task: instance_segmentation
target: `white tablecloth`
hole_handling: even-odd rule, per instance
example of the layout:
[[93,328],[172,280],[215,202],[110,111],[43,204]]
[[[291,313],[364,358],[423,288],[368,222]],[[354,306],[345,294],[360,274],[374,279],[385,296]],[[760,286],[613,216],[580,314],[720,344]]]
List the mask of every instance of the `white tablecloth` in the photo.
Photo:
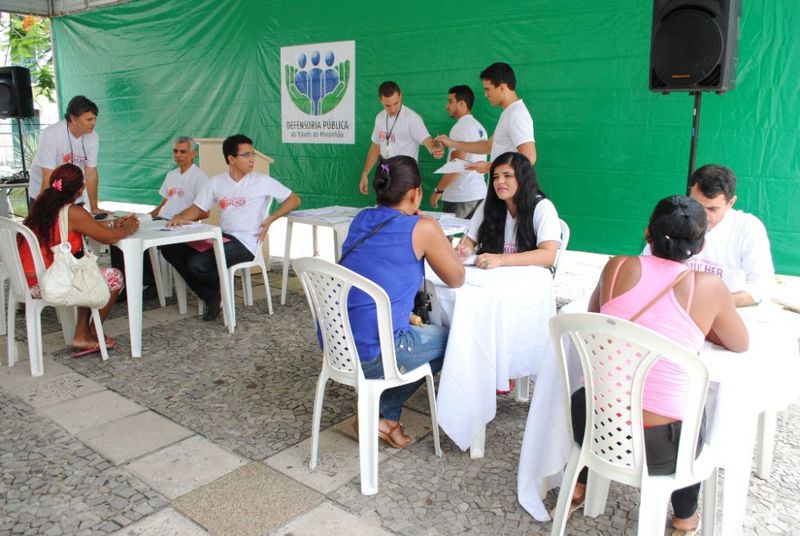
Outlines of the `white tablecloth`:
[[[797,316],[792,313],[779,312],[769,305],[740,310],[750,332],[750,349],[743,353],[734,353],[706,343],[700,357],[707,367],[712,382],[708,396],[706,441],[719,456],[720,466],[726,469],[725,489],[723,507],[723,533],[734,534],[740,526],[743,506],[736,496],[746,495],[752,456],[752,448],[758,416],[762,412],[784,409],[800,396],[800,356],[798,352]],[[561,389],[560,370],[551,344],[537,376],[521,451],[518,475],[518,501],[538,522],[551,519],[542,502],[547,490],[559,485],[573,442],[567,423],[569,408],[565,407],[566,399]],[[570,363],[570,382],[573,390],[579,387],[579,364]],[[730,478],[735,471],[737,479]]]
[[505,267],[489,270],[467,267],[466,284],[460,288],[452,289],[443,284],[428,267],[426,277],[434,283],[434,289],[441,311],[443,325],[451,327],[438,390],[437,401],[439,425],[462,450],[467,450],[474,438],[496,415],[496,389],[508,389],[508,379],[536,374],[543,354],[548,344],[548,321],[555,313],[555,300],[552,276],[547,269],[535,267]]

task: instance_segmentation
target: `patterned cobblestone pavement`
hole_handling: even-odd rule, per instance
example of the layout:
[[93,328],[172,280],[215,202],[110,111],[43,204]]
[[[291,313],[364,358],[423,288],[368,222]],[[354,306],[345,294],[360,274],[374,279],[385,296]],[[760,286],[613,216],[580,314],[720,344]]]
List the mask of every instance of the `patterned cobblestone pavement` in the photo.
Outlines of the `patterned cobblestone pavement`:
[[[237,307],[237,332],[230,336],[217,324],[210,326],[194,316],[164,323],[144,330],[144,358],[131,360],[127,335],[119,336],[119,346],[104,365],[96,359],[73,359],[67,351],[56,352],[52,358],[101,386],[155,412],[251,462],[260,462],[308,440],[319,354],[303,295],[292,291],[286,306],[275,305],[276,315],[267,318],[264,298],[251,308]],[[389,533],[405,535],[506,534],[549,534],[550,525],[535,522],[516,502],[516,470],[528,406],[507,395],[499,397],[497,418],[487,428],[486,457],[473,461],[442,434],[443,458],[434,457],[431,435],[420,436],[415,444],[401,451],[382,450],[386,456],[380,463],[380,492],[373,496],[361,496],[359,476],[325,494],[325,501]],[[23,534],[111,534],[155,512],[162,514],[184,504],[166,498],[121,467],[113,464],[7,390],[0,386],[0,536]],[[744,534],[752,535],[800,533],[800,466],[800,404],[779,415],[773,471],[768,482],[752,476]],[[576,514],[570,521],[567,534],[635,534],[639,491],[612,484],[606,514],[595,519]],[[331,385],[326,395],[322,429],[336,425],[355,414],[355,395],[351,388]],[[584,279],[581,287],[560,285],[563,301],[581,296],[589,285]],[[409,403],[409,408],[427,415],[427,396],[422,389]],[[168,532],[178,534],[228,534],[211,526],[192,525],[197,530]],[[54,315],[45,316],[45,334],[58,331]],[[554,506],[557,494],[551,491],[545,504]],[[148,299],[144,308],[157,309],[157,301]],[[114,316],[125,315],[124,305],[116,306]],[[158,534],[162,533],[133,530],[125,534]],[[307,442],[302,453],[303,464],[307,463]],[[18,325],[18,340],[25,329]]]

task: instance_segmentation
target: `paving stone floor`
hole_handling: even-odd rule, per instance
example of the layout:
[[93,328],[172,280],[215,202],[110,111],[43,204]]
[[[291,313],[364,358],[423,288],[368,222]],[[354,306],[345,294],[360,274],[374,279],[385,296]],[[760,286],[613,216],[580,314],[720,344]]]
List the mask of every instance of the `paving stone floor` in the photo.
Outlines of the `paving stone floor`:
[[[179,316],[174,303],[162,310],[153,296],[145,300],[144,358],[130,359],[124,303],[115,307],[107,330],[120,341],[105,364],[96,357],[73,358],[64,347],[54,313],[46,311],[43,322],[47,353],[44,377],[31,379],[25,355],[24,321],[18,314],[16,330],[21,362],[0,372],[0,536],[36,534],[197,535],[328,534],[336,530],[354,534],[446,535],[467,534],[549,534],[550,525],[535,522],[516,502],[516,470],[528,406],[507,395],[499,397],[497,417],[487,428],[485,459],[472,460],[442,434],[443,457],[434,456],[425,389],[411,399],[402,417],[417,442],[402,451],[382,447],[378,495],[361,496],[357,445],[350,425],[356,408],[353,390],[333,383],[327,390],[323,415],[319,467],[308,470],[313,392],[319,368],[319,353],[302,292],[294,279],[286,307],[278,304],[279,274],[271,273],[276,315],[268,317],[263,297],[249,308],[237,303],[237,331],[231,337],[219,323],[208,325],[192,314]],[[744,534],[800,534],[800,457],[800,404],[779,415],[773,471],[768,482],[752,476]],[[568,534],[635,534],[639,492],[613,483],[605,515],[594,519],[575,514],[568,524]],[[579,298],[590,291],[604,257],[568,253],[556,282],[559,304]],[[557,496],[553,490],[545,503],[553,506]],[[0,339],[5,362],[5,336]]]

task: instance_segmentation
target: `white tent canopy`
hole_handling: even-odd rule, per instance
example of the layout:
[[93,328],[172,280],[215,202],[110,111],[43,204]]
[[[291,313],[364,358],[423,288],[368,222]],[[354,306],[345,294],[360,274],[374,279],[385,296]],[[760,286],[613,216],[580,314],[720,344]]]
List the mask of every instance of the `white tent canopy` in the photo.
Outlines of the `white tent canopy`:
[[31,14],[43,16],[56,16],[76,13],[108,5],[122,3],[127,0],[0,0],[0,11],[5,11],[13,13],[27,14]]

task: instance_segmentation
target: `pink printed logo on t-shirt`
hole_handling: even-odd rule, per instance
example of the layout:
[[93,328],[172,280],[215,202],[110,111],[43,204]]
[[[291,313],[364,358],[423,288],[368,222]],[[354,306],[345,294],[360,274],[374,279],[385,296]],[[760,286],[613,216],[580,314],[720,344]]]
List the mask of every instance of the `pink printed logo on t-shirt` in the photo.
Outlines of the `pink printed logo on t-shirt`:
[[242,197],[233,197],[231,198],[224,198],[220,199],[219,204],[220,208],[223,210],[234,207],[241,207],[246,205],[246,198]]
[[172,188],[168,188],[168,197],[170,198],[174,197],[183,198],[185,195],[185,191],[183,188],[175,187],[170,187]]

